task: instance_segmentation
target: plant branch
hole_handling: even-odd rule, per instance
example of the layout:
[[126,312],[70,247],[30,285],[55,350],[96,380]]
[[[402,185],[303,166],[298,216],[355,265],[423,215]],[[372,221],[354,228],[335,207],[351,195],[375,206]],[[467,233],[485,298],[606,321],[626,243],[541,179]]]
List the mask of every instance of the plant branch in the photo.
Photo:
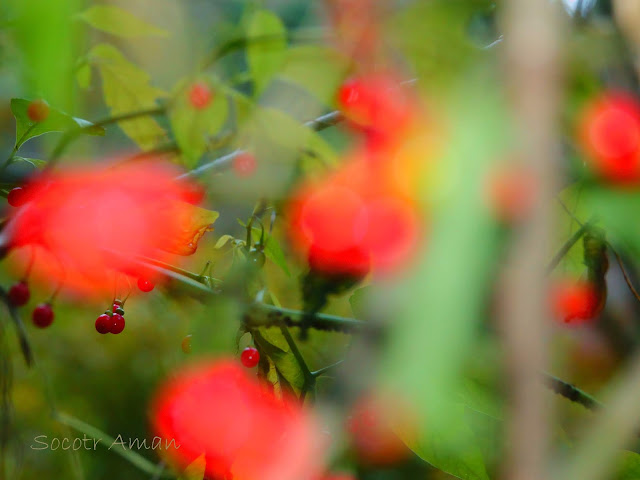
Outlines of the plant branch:
[[8,310],[11,319],[16,329],[22,353],[26,363],[29,367],[33,365],[33,355],[32,351],[26,330],[18,311],[9,301],[7,293],[1,286],[0,289],[0,298],[5,304]]
[[562,380],[546,372],[541,375],[543,375],[543,381],[545,385],[557,394],[562,396],[573,402],[581,404],[586,408],[593,411],[597,410],[603,407],[604,405],[596,399],[582,390],[569,383]]
[[[206,173],[216,173],[230,168],[235,158],[240,155],[247,152],[243,149],[238,149],[234,151],[210,161],[204,164],[199,167],[179,176],[178,179],[185,179],[196,178]],[[304,126],[315,131],[320,131],[335,125],[343,121],[344,117],[342,113],[338,111],[333,111],[306,122]]]
[[613,253],[620,268],[623,275],[625,281],[629,289],[637,300],[640,301],[640,295],[635,288],[625,268],[622,260],[620,256],[614,248],[609,243],[609,247]]
[[546,270],[548,275],[552,272],[558,265],[563,258],[580,239],[584,234],[588,228],[589,224],[587,223],[581,226],[562,246],[554,256],[551,261],[548,265]]
[[55,147],[47,164],[46,168],[52,168],[67,147],[83,133],[97,127],[102,127],[119,122],[146,116],[152,116],[161,115],[166,112],[166,108],[162,106],[142,110],[130,112],[119,115],[104,118],[94,122],[89,125],[72,129],[65,132]]

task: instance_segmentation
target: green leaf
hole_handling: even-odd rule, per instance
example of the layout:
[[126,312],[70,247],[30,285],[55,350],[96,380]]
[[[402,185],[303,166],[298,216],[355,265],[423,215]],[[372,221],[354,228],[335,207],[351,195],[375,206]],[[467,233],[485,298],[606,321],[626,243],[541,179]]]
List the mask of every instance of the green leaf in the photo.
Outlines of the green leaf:
[[230,235],[224,235],[219,238],[214,247],[215,249],[219,249],[225,246],[229,241],[233,241],[234,237]]
[[[11,100],[11,110],[16,120],[16,148],[18,148],[28,140],[43,134],[51,132],[60,132],[79,128],[84,128],[93,125],[91,122],[73,117],[51,107],[47,119],[41,122],[34,122],[28,117],[27,110],[31,101],[26,99],[15,98]],[[84,133],[92,135],[105,135],[105,130],[101,127],[96,127],[83,130]]]
[[[156,107],[156,99],[166,96],[165,92],[150,85],[150,77],[146,72],[127,60],[117,48],[107,44],[99,44],[91,50],[88,56],[90,63],[97,68],[101,76],[104,100],[114,116]],[[119,122],[119,127],[144,150],[149,150],[163,141],[166,136],[165,132],[155,120],[149,117],[142,117]]]
[[80,13],[78,17],[94,28],[116,36],[128,38],[146,36],[157,36],[164,37],[168,36],[168,32],[144,21],[127,11],[116,6],[110,5],[95,5]]
[[[272,234],[265,232],[264,245],[264,253],[266,257],[278,266],[289,276],[291,275],[290,271],[288,267],[285,255],[278,241],[274,238]],[[257,227],[252,227],[252,237],[254,242],[259,242],[262,235],[262,229]]]
[[[210,80],[200,78],[196,79],[185,80],[179,83],[174,91],[174,96],[169,111],[169,118],[175,138],[182,152],[184,165],[189,168],[193,168],[207,148],[210,138],[221,130],[227,118],[228,112],[228,100]],[[190,87],[197,83],[207,85],[211,92],[212,98],[210,102],[205,108],[199,109],[194,107],[189,98]]]
[[457,415],[453,417],[445,428],[430,429],[417,435],[413,432],[397,429],[396,432],[409,448],[425,461],[448,474],[464,480],[489,480],[486,470],[482,453],[479,447],[473,432],[466,421],[465,416],[465,408],[462,404],[456,406]]
[[287,52],[283,67],[279,74],[283,78],[294,83],[298,84],[306,89],[324,103],[331,104],[337,90],[347,72],[348,62],[334,50],[327,47],[314,45],[304,45],[290,48]]
[[[270,381],[274,386],[278,383],[280,387],[298,394],[304,386],[305,379],[304,374],[290,349],[286,340],[277,327],[253,329],[252,332],[254,341],[259,351],[262,353],[261,362],[263,357],[270,359],[273,363],[276,375],[275,377],[272,371]],[[265,367],[265,375],[268,371]],[[277,377],[277,382],[274,381]]]
[[260,94],[280,68],[284,61],[286,53],[286,30],[280,19],[274,14],[268,10],[258,9],[250,16],[247,22],[247,35],[248,39],[247,54],[247,60],[254,82],[254,92],[256,96]]

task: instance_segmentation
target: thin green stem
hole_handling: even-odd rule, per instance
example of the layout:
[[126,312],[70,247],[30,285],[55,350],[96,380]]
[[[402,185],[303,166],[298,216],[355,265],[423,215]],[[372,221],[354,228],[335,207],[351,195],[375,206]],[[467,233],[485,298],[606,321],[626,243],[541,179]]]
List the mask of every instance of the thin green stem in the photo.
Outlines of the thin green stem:
[[9,156],[0,168],[0,173],[4,171],[6,168],[12,161],[20,147],[24,143],[25,139],[32,130],[38,123],[33,123],[35,124],[30,125],[27,129],[23,134],[20,139],[16,140],[13,148]]
[[119,122],[147,116],[163,115],[167,109],[163,106],[136,111],[129,112],[119,115],[104,118],[84,127],[80,127],[69,130],[64,134],[55,147],[52,153],[46,168],[52,168],[68,146],[83,133],[94,128],[107,126]]
[[283,325],[279,327],[292,352],[292,353],[296,359],[303,374],[304,380],[300,395],[300,401],[304,402],[307,394],[315,388],[316,377],[312,374],[305,361],[296,343],[290,333],[287,327]]
[[588,228],[588,223],[582,225],[562,246],[557,253],[556,253],[547,267],[547,274],[549,274],[558,266],[560,262],[564,257],[571,249],[580,239],[584,234]]

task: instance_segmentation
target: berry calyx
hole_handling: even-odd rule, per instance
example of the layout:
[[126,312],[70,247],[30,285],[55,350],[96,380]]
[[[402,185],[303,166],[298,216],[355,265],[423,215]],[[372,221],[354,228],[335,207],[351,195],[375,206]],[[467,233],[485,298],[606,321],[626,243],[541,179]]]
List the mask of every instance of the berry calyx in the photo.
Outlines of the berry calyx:
[[49,303],[42,303],[35,308],[32,315],[32,318],[34,325],[40,328],[45,328],[51,325],[54,319],[54,313],[52,307]]
[[96,331],[101,334],[106,334],[110,332],[111,324],[111,316],[106,314],[102,314],[96,319],[95,326]]
[[241,153],[235,156],[233,160],[232,166],[234,171],[238,176],[243,177],[248,177],[252,175],[255,171],[257,166],[257,162],[255,156],[250,153],[244,152],[246,153]]
[[213,96],[211,90],[208,85],[202,82],[199,82],[192,85],[190,89],[188,94],[191,105],[196,109],[200,110],[205,108],[209,105],[211,101]]
[[38,123],[45,121],[48,117],[50,112],[50,108],[46,101],[40,99],[30,102],[27,108],[27,115],[31,121]]
[[153,290],[155,285],[150,281],[146,279],[142,278],[138,278],[137,285],[140,291],[145,292],[145,293],[149,292]]
[[115,313],[112,315],[111,320],[109,332],[113,334],[119,334],[124,330],[125,326],[125,319],[121,314]]
[[257,349],[253,347],[246,347],[241,354],[241,363],[247,368],[253,368],[258,364],[260,359],[260,355]]
[[19,207],[23,205],[27,202],[26,189],[22,187],[15,187],[8,193],[7,198],[9,204],[13,207]]
[[30,291],[28,286],[26,282],[19,282],[11,287],[8,292],[8,300],[10,304],[17,307],[25,305],[29,301],[30,297]]
[[113,313],[116,313],[120,315],[124,315],[124,309],[120,308],[122,307],[118,307],[113,310]]

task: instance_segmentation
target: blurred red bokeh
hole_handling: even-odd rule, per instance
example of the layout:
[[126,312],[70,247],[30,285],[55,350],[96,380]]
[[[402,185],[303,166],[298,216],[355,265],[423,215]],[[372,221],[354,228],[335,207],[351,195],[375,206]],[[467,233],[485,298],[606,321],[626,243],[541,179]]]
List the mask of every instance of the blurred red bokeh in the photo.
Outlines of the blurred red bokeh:
[[281,399],[250,376],[234,361],[220,360],[193,366],[180,372],[158,390],[152,409],[152,421],[157,435],[168,441],[174,440],[181,448],[167,450],[166,454],[182,469],[204,453],[206,461],[206,476],[214,478],[232,478],[236,480],[297,480],[316,477],[319,472],[322,453],[321,436],[314,421],[298,401],[286,397]]
[[158,163],[139,162],[119,165],[69,169],[41,174],[25,187],[26,202],[14,212],[9,229],[12,247],[20,249],[18,257],[28,262],[33,254],[32,276],[88,294],[98,294],[115,291],[115,276],[122,274],[154,280],[155,272],[139,264],[140,257],[149,257],[159,260],[169,260],[171,254],[191,254],[195,249],[199,238],[208,228],[212,220],[205,215],[198,218],[197,213],[203,210],[183,201],[191,198],[194,188],[186,182],[176,182],[176,169]]
[[591,167],[597,175],[613,183],[626,184],[640,182],[640,103],[635,97],[623,92],[607,92],[588,103],[581,115],[578,128],[578,137],[581,145],[586,154]]

